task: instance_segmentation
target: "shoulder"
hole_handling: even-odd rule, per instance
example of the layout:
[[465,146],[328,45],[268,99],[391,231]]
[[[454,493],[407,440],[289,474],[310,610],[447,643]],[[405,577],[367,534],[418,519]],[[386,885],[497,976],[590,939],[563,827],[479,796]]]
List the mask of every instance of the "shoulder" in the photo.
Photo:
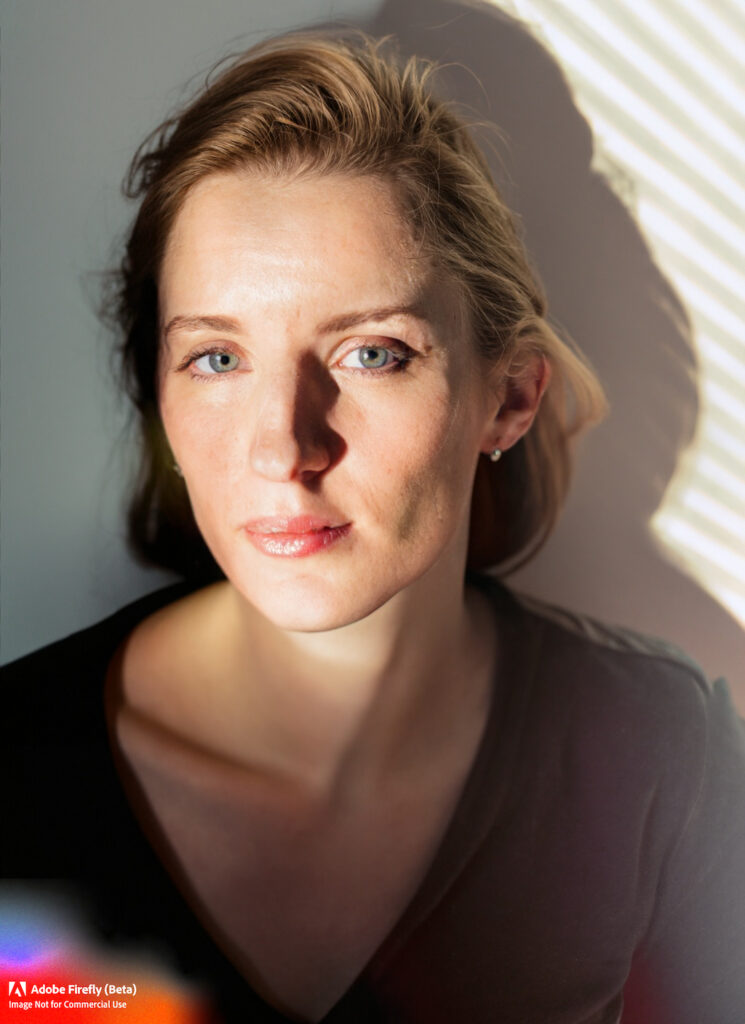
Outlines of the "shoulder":
[[135,625],[122,644],[117,669],[122,697],[125,703],[147,717],[174,726],[173,715],[183,703],[184,689],[195,679],[201,682],[208,680],[219,670],[220,653],[227,645],[221,641],[223,629],[230,616],[231,592],[226,582],[218,582],[187,594],[158,608]]
[[706,679],[699,665],[681,649],[668,641],[624,627],[605,623],[589,615],[577,613],[525,595],[512,595],[526,613],[541,619],[551,631],[554,637],[585,651],[589,655],[593,655],[622,664],[632,665],[637,657],[642,660],[636,662],[637,667],[646,663],[650,668],[654,665],[671,665],[698,679],[700,685],[706,687]]
[[489,581],[507,616],[512,621],[514,642],[520,643],[522,635],[528,636],[535,651],[536,675],[550,696],[578,711],[577,702],[585,703],[598,713],[604,706],[618,713],[679,715],[693,719],[699,718],[711,700],[715,690],[699,665],[681,649],[665,640],[624,627],[604,623],[591,616],[574,612],[506,589],[498,581]]
[[547,769],[553,762],[564,783],[570,778],[583,786],[629,795],[629,804],[654,791],[666,792],[684,817],[702,789],[705,775],[718,770],[723,786],[742,787],[745,782],[745,723],[737,716],[725,681],[710,682],[695,661],[669,642],[631,630],[611,625],[511,592],[494,580],[491,587],[504,617],[511,625],[509,643],[528,647],[532,671],[512,685],[524,688],[524,753]]
[[724,702],[735,719],[726,684],[720,679],[714,685],[695,661],[673,643],[623,627],[603,623],[590,616],[574,613],[521,596],[518,600],[523,612],[541,622],[542,652],[540,678],[546,695],[570,706],[578,722],[591,726],[595,735],[608,734],[631,747],[637,747],[647,741],[656,761],[666,761],[676,749],[685,751],[690,758],[699,750],[702,757],[711,726]]
[[36,742],[67,736],[71,739],[89,734],[90,725],[98,716],[98,701],[107,667],[119,645],[137,625],[160,609],[180,600],[194,588],[189,583],[176,583],[132,602],[98,622],[5,665],[0,670],[0,691],[2,695],[4,719],[9,740],[19,742],[28,734]]
[[116,849],[127,814],[112,763],[105,714],[105,678],[109,664],[125,637],[142,621],[159,609],[178,600],[191,589],[188,584],[176,584],[141,598],[99,622],[6,665],[0,674],[3,715],[3,742],[0,746],[0,772],[11,781],[6,800],[7,818],[14,823],[0,850],[0,870],[5,875],[53,877],[103,869],[110,859],[101,857],[100,835],[109,834]]
[[564,889],[577,905],[591,893],[591,905],[602,908],[604,921],[621,928],[629,924],[634,941],[634,968],[625,995],[633,1016],[692,1024],[703,1021],[745,1020],[745,781],[745,723],[738,717],[723,679],[710,683],[699,666],[681,650],[664,641],[512,594],[504,599],[515,639],[532,644],[534,672],[526,684],[525,720],[516,791],[541,826],[541,846],[550,848],[552,872],[568,850]]
[[513,642],[531,644],[533,673],[513,685],[525,686],[519,764],[521,794],[547,794],[547,805],[572,814],[581,825],[581,843],[587,843],[590,832],[601,849],[627,852],[630,866],[643,863],[650,879],[659,879],[664,865],[671,893],[678,897],[697,881],[701,872],[727,881],[714,885],[723,906],[734,897],[727,884],[738,878],[738,949],[745,949],[745,890],[740,881],[745,870],[745,723],[737,714],[724,679],[710,683],[699,666],[683,652],[667,642],[506,592],[504,612],[513,623]]

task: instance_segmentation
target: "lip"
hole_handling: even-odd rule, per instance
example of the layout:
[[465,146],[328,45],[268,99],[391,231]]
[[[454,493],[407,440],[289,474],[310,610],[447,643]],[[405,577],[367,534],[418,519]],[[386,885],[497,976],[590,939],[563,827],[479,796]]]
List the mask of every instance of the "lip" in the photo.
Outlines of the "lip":
[[305,557],[328,549],[340,541],[349,534],[352,524],[334,522],[326,518],[309,515],[268,517],[253,519],[244,524],[243,528],[249,540],[256,549],[269,556],[286,558]]
[[244,524],[244,529],[257,534],[287,534],[300,535],[314,532],[329,528],[333,529],[341,525],[346,525],[325,517],[320,517],[307,514],[293,516],[276,516],[253,519]]

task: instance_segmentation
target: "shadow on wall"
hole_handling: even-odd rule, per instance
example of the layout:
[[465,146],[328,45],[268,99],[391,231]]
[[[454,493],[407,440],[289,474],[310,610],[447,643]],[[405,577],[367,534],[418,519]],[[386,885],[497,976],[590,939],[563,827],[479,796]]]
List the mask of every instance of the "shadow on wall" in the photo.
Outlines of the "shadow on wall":
[[[429,0],[388,0],[372,22],[360,26],[374,35],[396,35],[402,51],[457,65],[443,70],[441,91],[465,105],[473,118],[496,123],[506,139],[491,159],[493,173],[508,202],[521,216],[528,248],[546,286],[552,317],[584,350],[606,387],[611,405],[611,417],[584,441],[572,493],[556,533],[536,561],[511,579],[513,586],[545,599],[668,639],[686,649],[712,676],[727,675],[741,713],[745,714],[745,636],[736,621],[692,579],[666,560],[651,534],[648,521],[658,507],[681,453],[691,440],[697,416],[696,362],[687,315],[673,290],[654,263],[635,221],[603,177],[590,170],[593,137],[555,60],[521,24],[490,5]],[[480,137],[494,151],[494,132]]]

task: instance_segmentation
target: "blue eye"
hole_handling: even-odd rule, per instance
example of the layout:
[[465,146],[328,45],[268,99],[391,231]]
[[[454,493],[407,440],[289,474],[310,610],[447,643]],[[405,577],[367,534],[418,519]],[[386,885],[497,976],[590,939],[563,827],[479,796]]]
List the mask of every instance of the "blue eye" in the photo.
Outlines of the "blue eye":
[[376,345],[367,345],[354,349],[345,356],[340,365],[353,369],[382,370],[401,366],[408,361],[405,356],[401,355],[387,347]]
[[194,360],[194,366],[201,372],[207,374],[217,374],[229,372],[233,370],[238,366],[239,360],[238,356],[232,353],[221,351],[216,351],[201,356]]
[[357,350],[358,357],[361,365],[367,368],[377,369],[389,364],[387,363],[394,358],[390,350],[380,347],[366,347]]

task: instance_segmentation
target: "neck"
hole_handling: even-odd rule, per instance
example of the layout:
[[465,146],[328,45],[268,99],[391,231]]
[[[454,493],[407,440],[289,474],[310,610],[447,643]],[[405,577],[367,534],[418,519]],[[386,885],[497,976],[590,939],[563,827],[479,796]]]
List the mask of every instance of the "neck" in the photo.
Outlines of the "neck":
[[251,752],[261,751],[274,769],[327,792],[371,787],[383,775],[412,771],[440,745],[457,740],[458,727],[473,728],[476,720],[483,721],[490,683],[494,641],[491,611],[483,595],[465,590],[460,567],[457,572],[434,569],[364,619],[329,632],[305,633],[281,631],[261,617],[232,589],[228,592],[240,639],[239,663],[250,664],[251,686],[237,689],[230,702],[235,723],[248,732]]

